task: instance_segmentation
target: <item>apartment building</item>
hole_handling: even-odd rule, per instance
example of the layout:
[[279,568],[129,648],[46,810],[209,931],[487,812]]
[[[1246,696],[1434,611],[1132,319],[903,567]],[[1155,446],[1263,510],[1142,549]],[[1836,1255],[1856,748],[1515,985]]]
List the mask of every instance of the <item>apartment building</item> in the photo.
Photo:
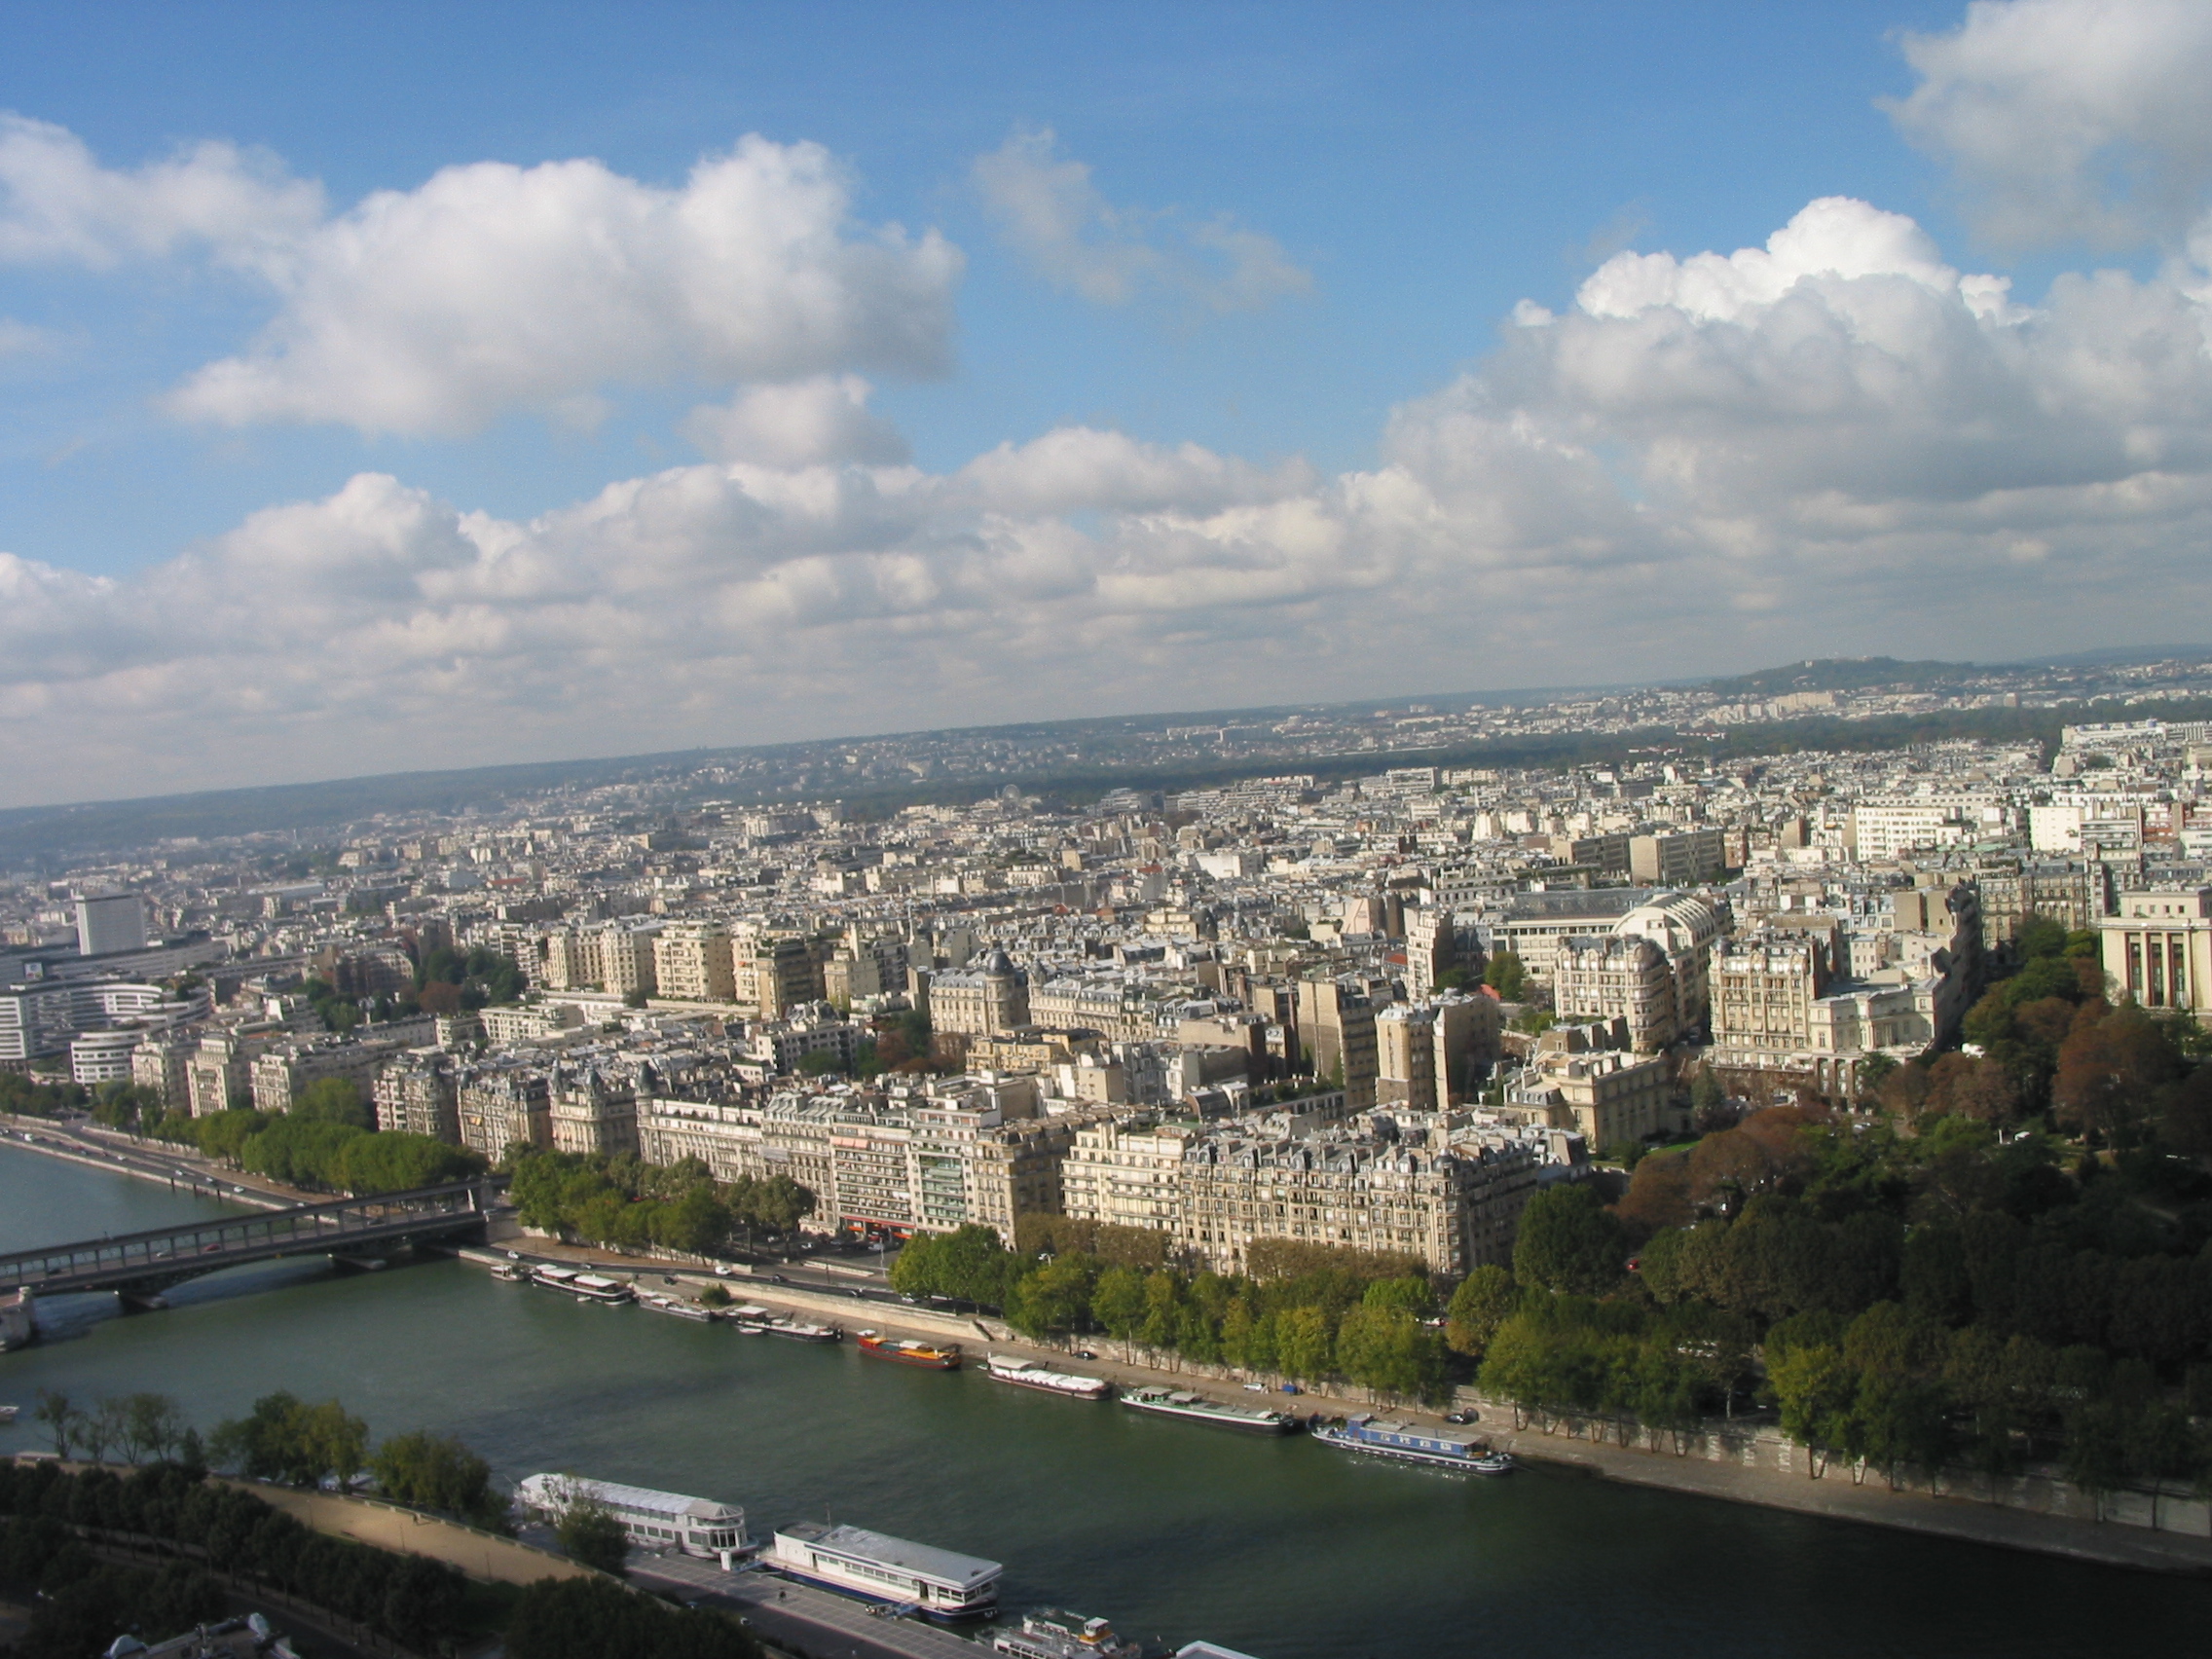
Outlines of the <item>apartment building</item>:
[[1188,1141],[1180,1163],[1178,1242],[1218,1272],[1242,1272],[1252,1243],[1262,1238],[1290,1238],[1332,1246],[1419,1256],[1431,1272],[1456,1278],[1480,1264],[1508,1262],[1519,1216],[1537,1184],[1540,1157],[1530,1143],[1469,1144],[1436,1152],[1365,1137],[1272,1138],[1227,1131]]
[[451,1059],[435,1050],[418,1050],[403,1053],[377,1073],[372,1089],[378,1130],[429,1136],[456,1145],[463,1144],[459,1114],[457,1083]]

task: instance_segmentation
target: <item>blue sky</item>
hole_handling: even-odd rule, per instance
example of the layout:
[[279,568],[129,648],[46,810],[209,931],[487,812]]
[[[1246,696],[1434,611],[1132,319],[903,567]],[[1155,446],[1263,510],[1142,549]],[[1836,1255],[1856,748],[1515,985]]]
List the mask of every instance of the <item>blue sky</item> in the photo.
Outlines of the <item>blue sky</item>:
[[[2173,601],[2201,598],[2204,224],[2209,9],[2170,0],[1875,5],[129,7],[0,10],[0,581],[22,641],[0,679],[0,801],[990,719],[1738,669],[1821,650],[1998,656],[2171,637]],[[1816,215],[1717,300],[1694,256],[1753,248],[1830,199],[1859,205]]]

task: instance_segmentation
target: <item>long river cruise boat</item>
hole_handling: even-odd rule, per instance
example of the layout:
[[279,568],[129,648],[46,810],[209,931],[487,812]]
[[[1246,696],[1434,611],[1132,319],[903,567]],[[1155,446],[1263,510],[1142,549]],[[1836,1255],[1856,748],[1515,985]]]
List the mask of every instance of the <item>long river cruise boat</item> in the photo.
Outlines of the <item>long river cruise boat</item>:
[[636,1293],[630,1284],[601,1275],[566,1267],[543,1265],[531,1270],[531,1281],[545,1288],[568,1292],[582,1300],[612,1304],[632,1301]]
[[986,1356],[986,1372],[992,1379],[1016,1385],[1085,1400],[1101,1400],[1112,1394],[1111,1384],[1102,1379],[1050,1370],[1037,1361],[1020,1357],[992,1354]]
[[639,1548],[663,1551],[676,1550],[687,1555],[720,1559],[726,1568],[735,1555],[750,1551],[743,1508],[710,1499],[560,1474],[536,1473],[522,1479],[515,1493],[519,1502],[556,1522],[576,1501],[596,1501],[620,1521],[630,1543]]
[[867,1602],[914,1611],[930,1619],[946,1622],[986,1617],[996,1611],[1002,1564],[905,1540],[857,1527],[801,1522],[778,1529],[760,1560],[765,1567]]
[[1150,1385],[1124,1392],[1119,1398],[1125,1407],[1155,1415],[1177,1418],[1210,1425],[1267,1434],[1287,1434],[1300,1426],[1296,1419],[1272,1409],[1226,1404],[1187,1390],[1173,1389],[1161,1385]]
[[918,1368],[949,1371],[959,1369],[962,1363],[962,1350],[958,1345],[893,1339],[871,1330],[858,1332],[857,1344],[863,1353]]
[[1323,1424],[1312,1429],[1313,1437],[1328,1445],[1382,1457],[1488,1474],[1504,1474],[1515,1466],[1510,1456],[1494,1452],[1479,1437],[1361,1414],[1339,1424]]
[[992,1650],[1025,1659],[1145,1659],[1144,1643],[1119,1640],[1107,1620],[1048,1607],[1025,1614],[1018,1629],[996,1631],[991,1640]]

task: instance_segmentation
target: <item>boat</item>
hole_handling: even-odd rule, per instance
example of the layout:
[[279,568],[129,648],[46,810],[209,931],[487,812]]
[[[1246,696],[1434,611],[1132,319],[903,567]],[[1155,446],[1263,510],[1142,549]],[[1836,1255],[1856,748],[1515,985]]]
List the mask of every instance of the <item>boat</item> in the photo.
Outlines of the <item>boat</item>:
[[0,1405],[0,1426],[4,1426],[15,1422],[19,1413],[19,1407],[13,1405]]
[[569,1282],[568,1287],[583,1300],[611,1304],[634,1300],[636,1294],[633,1285],[597,1274],[577,1273]]
[[841,1342],[843,1335],[842,1327],[808,1323],[786,1315],[771,1320],[760,1328],[765,1334],[801,1342],[831,1344]]
[[515,1264],[503,1264],[494,1268],[491,1272],[492,1277],[501,1282],[518,1283],[530,1282],[530,1272]]
[[549,1289],[567,1290],[571,1288],[575,1279],[581,1275],[580,1270],[551,1265],[538,1265],[532,1268],[529,1272],[530,1282]]
[[750,1552],[743,1508],[710,1499],[567,1475],[542,1473],[527,1476],[517,1485],[516,1497],[526,1506],[556,1522],[578,1499],[595,1502],[620,1521],[632,1545],[661,1551],[675,1549],[691,1556],[721,1559],[726,1568],[734,1555]]
[[1107,1621],[1054,1608],[1044,1608],[1025,1614],[1018,1629],[998,1631],[991,1640],[993,1650],[1026,1659],[1144,1659],[1144,1643],[1119,1640]]
[[993,1354],[986,1355],[986,1372],[993,1380],[1076,1398],[1094,1400],[1107,1398],[1113,1390],[1105,1380],[1076,1374],[1053,1372],[1033,1359]]
[[741,1304],[721,1310],[719,1317],[735,1325],[744,1333],[750,1335],[765,1335],[767,1326],[775,1316],[770,1309],[756,1305]]
[[864,1353],[919,1368],[948,1371],[958,1369],[962,1363],[962,1353],[958,1345],[893,1339],[871,1330],[858,1332],[858,1346]]
[[850,1526],[802,1521],[777,1530],[760,1560],[766,1568],[866,1602],[944,1622],[984,1617],[996,1611],[1000,1564]]
[[1488,1443],[1478,1437],[1446,1429],[1428,1429],[1413,1423],[1361,1413],[1340,1423],[1318,1424],[1311,1430],[1315,1439],[1329,1445],[1381,1457],[1487,1474],[1506,1473],[1514,1466],[1510,1456],[1493,1452]]
[[1122,1393],[1121,1403],[1134,1410],[1251,1432],[1280,1434],[1292,1432],[1300,1425],[1295,1419],[1274,1410],[1226,1404],[1187,1390],[1172,1389],[1161,1385],[1150,1385]]
[[682,1298],[649,1293],[638,1297],[640,1306],[650,1310],[696,1322],[710,1322],[713,1317],[711,1311],[697,1304]]

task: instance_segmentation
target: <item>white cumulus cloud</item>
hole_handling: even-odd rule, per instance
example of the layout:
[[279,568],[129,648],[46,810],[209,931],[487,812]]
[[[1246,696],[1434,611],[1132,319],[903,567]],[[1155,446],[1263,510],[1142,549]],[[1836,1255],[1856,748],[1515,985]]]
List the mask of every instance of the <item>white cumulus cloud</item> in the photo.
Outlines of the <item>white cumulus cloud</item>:
[[911,238],[895,226],[855,233],[844,173],[822,147],[747,138],[729,155],[701,162],[680,189],[647,186],[587,160],[525,168],[491,163],[446,168],[414,191],[376,193],[307,239],[281,287],[282,311],[254,350],[204,367],[170,397],[176,413],[231,424],[276,420],[345,423],[370,431],[465,433],[511,409],[553,410],[608,385],[785,381],[859,367],[930,375],[946,367],[961,254],[934,232]]
[[948,367],[962,254],[939,234],[854,221],[848,173],[822,146],[747,137],[669,188],[629,178],[593,160],[448,166],[412,190],[383,190],[331,216],[317,185],[290,177],[275,158],[211,141],[129,171],[106,166],[63,128],[0,115],[0,260],[105,267],[199,252],[266,285],[276,313],[248,350],[203,366],[166,398],[171,413],[230,426],[268,422],[335,423],[371,432],[461,435],[515,410],[589,424],[608,387],[785,383],[868,370],[928,377]]
[[2173,240],[2205,210],[2212,163],[2212,5],[2196,0],[1974,0],[1959,27],[1943,34],[1905,34],[1903,53],[1920,81],[1909,95],[1887,105],[1902,133],[1954,169],[1986,235],[2008,246],[2082,238],[2103,245],[2131,246],[2148,237]]
[[772,466],[802,466],[828,461],[898,462],[908,459],[908,445],[895,426],[866,408],[872,387],[860,376],[819,376],[789,384],[753,387],[735,396],[727,405],[702,405],[687,415],[682,430],[703,452],[719,460],[754,461]]

